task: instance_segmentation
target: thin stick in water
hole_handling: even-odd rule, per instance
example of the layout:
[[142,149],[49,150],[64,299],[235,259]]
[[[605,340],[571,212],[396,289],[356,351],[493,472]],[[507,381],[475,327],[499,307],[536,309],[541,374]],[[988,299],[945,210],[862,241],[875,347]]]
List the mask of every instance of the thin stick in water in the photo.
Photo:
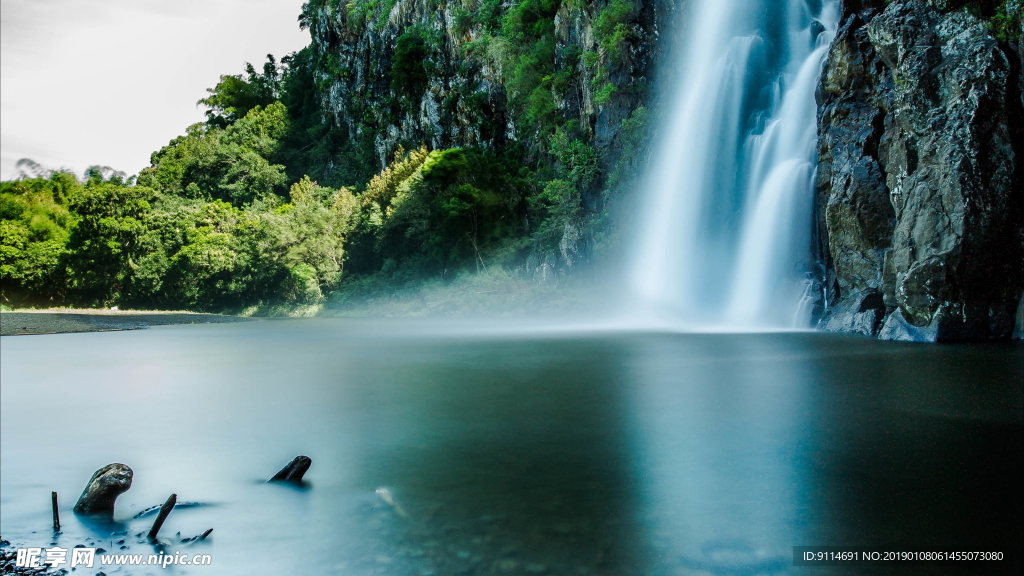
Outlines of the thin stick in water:
[[156,540],[157,535],[164,522],[176,503],[176,494],[171,494],[165,503],[162,505],[152,528],[148,534],[148,538],[152,541]]
[[60,523],[58,509],[58,501],[57,494],[55,491],[51,491],[52,510],[53,532],[60,532]]
[[202,533],[202,534],[181,540],[181,543],[192,543],[197,541],[204,540],[212,533],[213,529],[211,528]]

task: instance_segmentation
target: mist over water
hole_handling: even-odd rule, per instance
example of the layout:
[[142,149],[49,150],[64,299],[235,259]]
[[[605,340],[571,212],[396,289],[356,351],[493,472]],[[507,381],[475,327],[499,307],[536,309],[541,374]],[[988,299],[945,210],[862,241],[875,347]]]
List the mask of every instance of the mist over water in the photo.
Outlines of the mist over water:
[[[157,327],[141,331],[3,337],[0,377],[0,525],[13,546],[98,546],[115,553],[154,554],[160,549],[142,540],[154,517],[132,518],[176,492],[180,501],[206,504],[172,511],[161,534],[166,550],[212,555],[213,565],[156,570],[99,567],[84,574],[309,575],[369,576],[516,575],[642,576],[799,574],[791,567],[792,545],[976,546],[1013,553],[1020,541],[1021,377],[1024,355],[1019,345],[920,346],[825,334],[669,334],[489,321],[421,319],[296,319],[227,324]],[[133,487],[118,498],[113,525],[89,523],[70,511],[93,470],[121,461],[134,469]],[[301,488],[264,483],[298,453],[314,460]],[[50,532],[50,490],[59,493],[63,534]],[[986,573],[1019,574],[1020,555]],[[977,565],[960,562],[943,574],[979,574]],[[190,546],[177,541],[213,528],[211,539]],[[390,490],[402,513],[376,495],[379,488]]]
[[637,308],[631,312],[643,322],[682,325],[725,325],[740,328],[806,327],[810,321],[813,287],[811,237],[816,106],[813,95],[837,21],[837,2],[808,0],[699,0],[689,3],[678,60],[679,77],[668,97],[668,113],[643,190],[645,197],[630,278]]

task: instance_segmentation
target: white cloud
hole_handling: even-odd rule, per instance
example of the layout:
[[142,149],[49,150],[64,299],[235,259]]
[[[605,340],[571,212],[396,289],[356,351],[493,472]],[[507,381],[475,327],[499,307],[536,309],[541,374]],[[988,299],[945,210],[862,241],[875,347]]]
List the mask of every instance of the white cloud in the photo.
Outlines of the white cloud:
[[308,33],[299,30],[297,20],[303,0],[176,0],[3,0],[0,4],[0,172],[0,177],[11,177],[18,159],[29,157],[50,168],[67,167],[80,173],[89,165],[101,164],[134,174],[149,163],[149,155],[205,116],[195,104],[222,74],[240,73],[246,60],[259,67],[269,52],[279,57],[308,45]]

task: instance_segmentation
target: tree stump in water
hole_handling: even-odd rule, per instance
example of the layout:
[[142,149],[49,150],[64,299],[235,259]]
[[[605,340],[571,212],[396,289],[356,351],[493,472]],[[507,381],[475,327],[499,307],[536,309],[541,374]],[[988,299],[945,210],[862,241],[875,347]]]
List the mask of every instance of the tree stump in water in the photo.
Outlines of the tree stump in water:
[[304,475],[311,465],[311,460],[308,456],[300,455],[295,458],[286,466],[273,477],[270,480],[270,482],[290,482],[297,483],[301,482]]
[[133,472],[131,468],[121,463],[112,463],[98,470],[93,474],[73,509],[74,513],[84,515],[103,515],[112,517],[116,498],[131,487]]

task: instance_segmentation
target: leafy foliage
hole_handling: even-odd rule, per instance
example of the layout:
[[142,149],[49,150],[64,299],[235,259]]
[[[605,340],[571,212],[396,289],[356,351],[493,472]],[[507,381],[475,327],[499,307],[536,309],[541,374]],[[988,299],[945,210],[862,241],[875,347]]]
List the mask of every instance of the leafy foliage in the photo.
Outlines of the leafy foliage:
[[382,222],[381,215],[390,208],[391,203],[398,191],[399,187],[416,173],[427,159],[429,155],[428,148],[424,145],[419,148],[407,153],[400,145],[394,156],[393,161],[381,172],[373,177],[367,185],[363,195],[363,205],[367,210],[369,218],[376,219],[375,224],[379,226]]
[[359,203],[355,196],[346,188],[335,190],[319,186],[305,176],[301,181],[293,185],[290,192],[292,202],[277,209],[271,218],[275,238],[283,251],[282,262],[295,279],[302,278],[301,300],[317,301],[323,297],[324,292],[337,287],[343,273],[345,254],[345,242],[358,223]]
[[[642,134],[645,117],[634,115],[621,125],[622,153],[611,176],[603,174],[591,127],[563,117],[555,102],[571,94],[582,67],[592,73],[594,102],[602,106],[619,90],[609,79],[608,67],[628,57],[639,9],[637,0],[608,0],[593,19],[595,50],[558,45],[554,22],[563,0],[467,0],[450,6],[465,59],[454,73],[471,78],[485,64],[496,70],[508,100],[496,100],[489,88],[468,84],[436,103],[441,118],[467,114],[501,118],[492,125],[480,122],[480,137],[488,146],[431,150],[419,140],[402,140],[389,164],[378,172],[380,136],[388,126],[417,113],[426,89],[441,71],[451,40],[436,27],[417,24],[398,31],[391,58],[369,71],[384,94],[347,94],[346,116],[331,114],[331,86],[356,72],[342,65],[337,51],[313,45],[277,60],[270,54],[260,70],[247,62],[241,74],[223,76],[201,101],[208,117],[151,155],[151,165],[132,178],[108,167],[91,167],[80,180],[65,172],[50,173],[31,161],[20,162],[21,179],[0,184],[0,276],[5,304],[45,303],[96,306],[122,305],[231,311],[271,304],[315,305],[382,282],[453,281],[461,271],[524,263],[528,254],[555,249],[565,230],[596,220],[582,200],[602,202],[636,156],[631,134]],[[303,5],[299,25],[337,37],[385,27],[395,0],[310,0]],[[506,112],[528,143],[508,142]]]
[[311,47],[307,47],[282,59],[283,64],[281,102],[287,110],[289,119],[287,132],[281,138],[274,159],[275,163],[284,165],[289,182],[295,182],[306,175],[329,186],[354,185],[363,183],[373,175],[375,163],[372,146],[351,142],[345,130],[325,120],[320,98],[320,87],[314,71],[317,61]]
[[634,0],[611,0],[599,13],[594,25],[595,33],[599,44],[613,60],[620,60],[624,58],[627,48],[627,43],[635,38],[629,23],[638,14],[638,7]]
[[990,20],[993,32],[997,38],[1006,41],[1019,41],[1024,27],[1024,0],[1004,0],[996,9]]
[[206,115],[211,126],[224,128],[245,117],[253,108],[268,106],[278,100],[281,87],[281,73],[274,56],[267,54],[267,61],[263,66],[262,73],[257,73],[252,64],[246,62],[244,75],[223,75],[216,86],[206,90],[210,95],[200,100],[196,103],[207,107]]
[[147,229],[147,221],[151,213],[151,203],[156,197],[156,192],[150,188],[141,186],[124,186],[119,183],[95,179],[90,181],[70,200],[69,207],[79,219],[68,240],[67,275],[67,289],[70,297],[76,301],[89,305],[107,306],[131,292],[134,268],[143,251],[142,239]]
[[151,157],[152,166],[144,170],[138,178],[141,184],[159,189],[167,193],[197,199],[220,199],[239,205],[249,203],[258,198],[281,192],[287,180],[284,166],[270,162],[279,149],[279,141],[288,131],[287,111],[281,102],[275,102],[264,108],[257,106],[248,111],[245,117],[223,129],[201,124],[190,126],[186,135],[177,138]]
[[554,70],[555,54],[554,17],[560,4],[559,0],[521,0],[508,9],[502,19],[501,33],[506,42],[501,44],[505,49],[502,55],[505,83],[513,106],[522,114],[529,125],[536,127],[540,134],[550,133],[555,124],[555,105],[551,89]]
[[69,199],[78,191],[79,184],[70,173],[56,172],[43,177],[0,183],[0,279],[3,289],[3,299],[8,302],[18,294],[28,301],[46,299],[32,298],[33,295],[53,294],[59,288],[60,260],[67,253],[66,244],[77,219],[65,206]]
[[576,223],[582,215],[581,194],[596,182],[600,172],[597,153],[593,147],[579,139],[570,137],[569,133],[559,128],[550,140],[552,152],[558,160],[557,171],[558,177],[547,182],[542,192],[530,199],[533,208],[544,216],[538,232],[539,237],[546,245],[553,245],[561,235],[565,225]]
[[410,29],[397,38],[393,62],[389,74],[392,91],[408,102],[418,101],[426,88],[429,78],[426,67],[429,50],[426,41],[420,31],[415,29]]
[[[419,263],[418,267],[426,273],[448,278],[456,268],[470,262],[477,268],[485,265],[485,254],[515,227],[513,215],[518,208],[522,197],[509,169],[502,170],[502,162],[488,153],[476,150],[453,149],[429,152],[422,147],[408,153],[400,150],[391,164],[369,183],[363,195],[364,215],[362,225],[365,233],[375,238],[374,248],[384,267],[389,260],[404,259]],[[486,166],[493,170],[479,170]]]

